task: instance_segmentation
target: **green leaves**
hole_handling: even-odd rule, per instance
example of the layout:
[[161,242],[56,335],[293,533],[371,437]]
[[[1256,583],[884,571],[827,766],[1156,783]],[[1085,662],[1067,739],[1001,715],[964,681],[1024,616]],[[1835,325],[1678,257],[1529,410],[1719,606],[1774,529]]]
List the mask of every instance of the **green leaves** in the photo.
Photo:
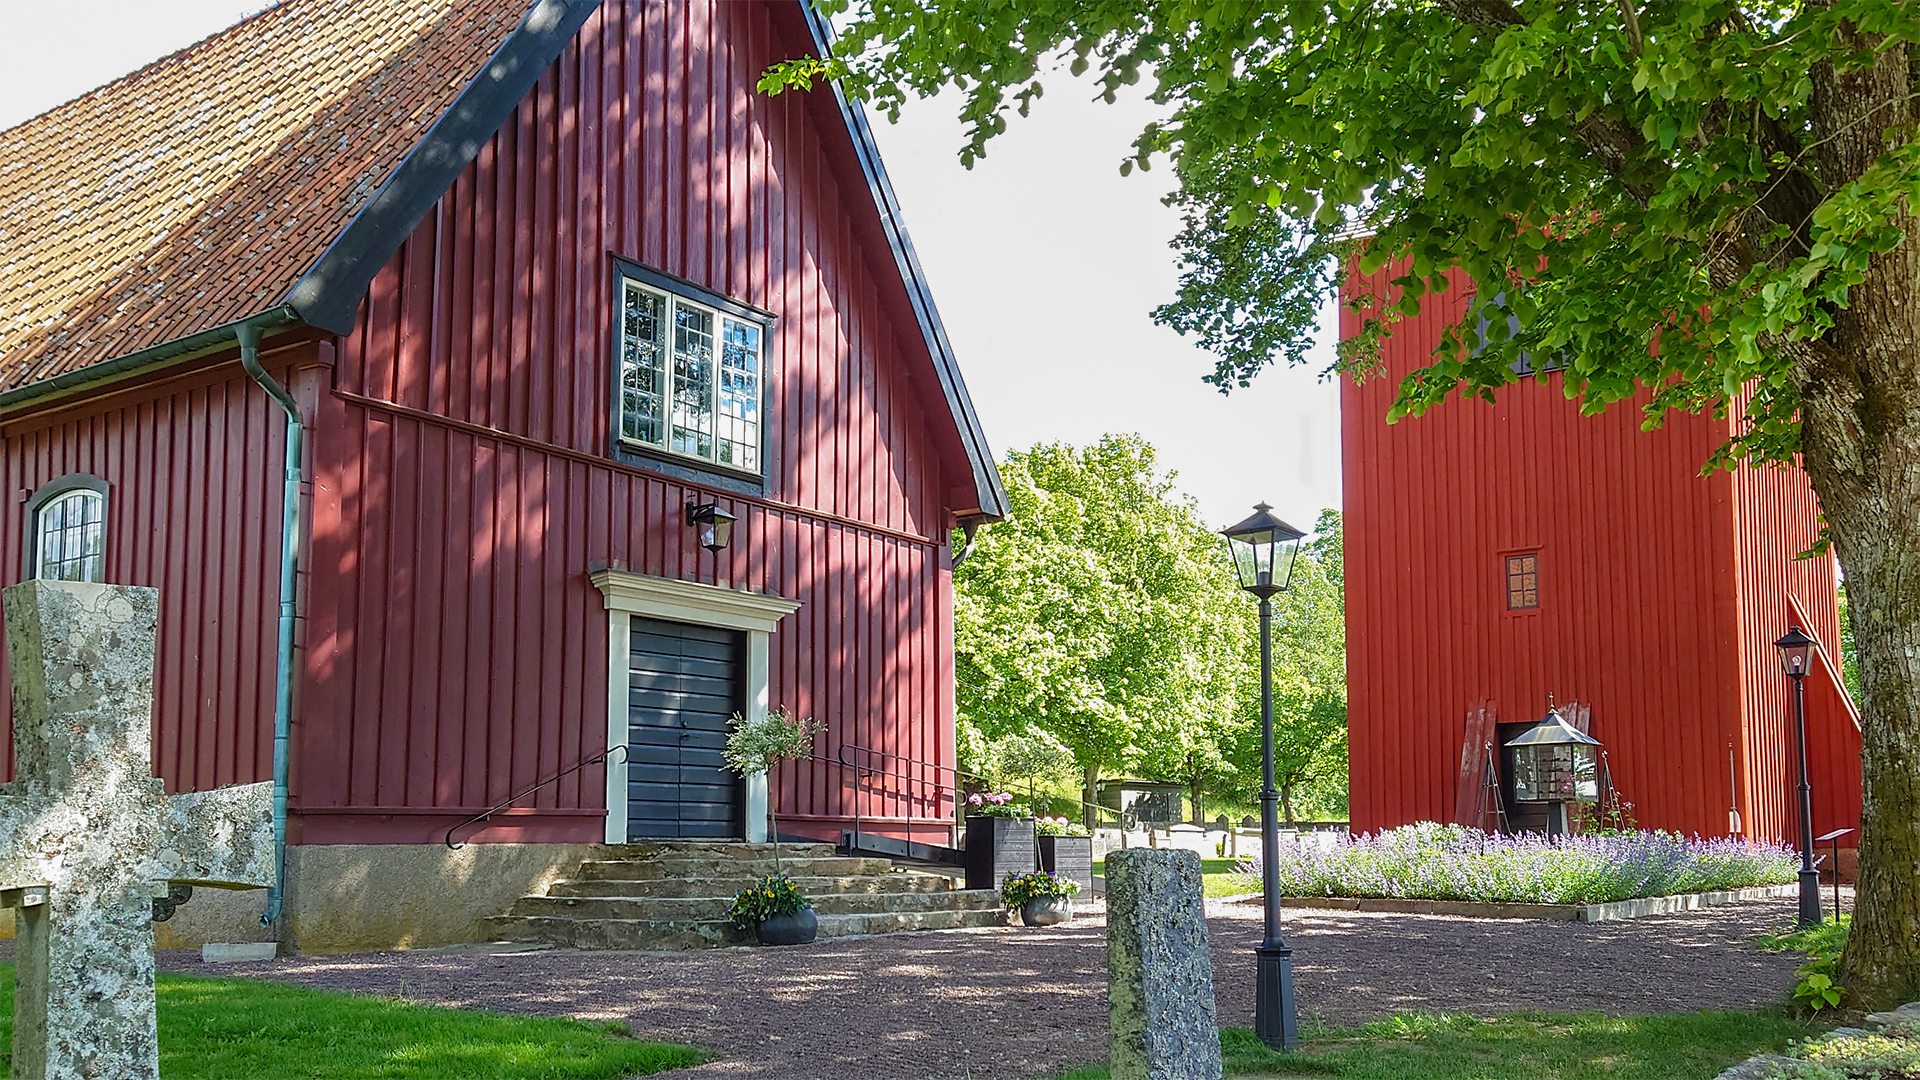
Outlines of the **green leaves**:
[[1829,958],[1816,960],[1804,965],[1796,971],[1798,981],[1793,993],[1795,1000],[1814,1012],[1839,1006],[1842,998],[1842,990],[1832,977],[1837,960]]
[[1221,541],[1186,502],[1173,499],[1170,478],[1158,472],[1151,447],[1133,436],[1108,436],[1091,448],[1046,445],[1011,454],[1001,470],[1013,508],[1010,520],[981,532],[968,559],[955,570],[956,665],[961,718],[992,740],[1040,732],[1067,749],[1078,769],[1112,770],[1133,762],[1147,745],[1178,744],[1194,726],[1237,707],[1242,691],[1248,604],[1234,584]]
[[[1713,0],[1675,4],[1606,0],[1474,4],[1404,0],[1344,3],[1225,4],[1198,0],[1083,0],[1067,5],[995,0],[862,0],[846,27],[837,77],[884,109],[951,84],[964,90],[967,162],[1054,78],[1084,77],[1083,91],[1107,98],[1149,70],[1173,117],[1142,133],[1123,172],[1162,157],[1177,168],[1185,227],[1176,242],[1185,262],[1179,294],[1154,315],[1217,354],[1216,384],[1244,385],[1267,363],[1303,363],[1318,304],[1337,293],[1347,268],[1392,274],[1341,366],[1364,375],[1378,356],[1367,344],[1419,312],[1440,282],[1494,290],[1525,281],[1531,297],[1518,334],[1464,351],[1471,327],[1455,326],[1429,365],[1405,378],[1393,415],[1417,414],[1453,393],[1489,397],[1522,354],[1550,348],[1570,355],[1569,389],[1591,411],[1655,387],[1648,423],[1670,409],[1746,409],[1746,429],[1730,452],[1769,458],[1793,453],[1798,382],[1786,378],[1792,343],[1825,338],[1874,259],[1907,236],[1902,210],[1918,192],[1903,103],[1823,121],[1810,72],[1863,70],[1883,51],[1920,39],[1920,6],[1869,1]],[[1850,173],[1837,172],[1821,147],[1849,125],[1888,126],[1882,155]],[[786,86],[830,74],[819,64],[776,67]]]

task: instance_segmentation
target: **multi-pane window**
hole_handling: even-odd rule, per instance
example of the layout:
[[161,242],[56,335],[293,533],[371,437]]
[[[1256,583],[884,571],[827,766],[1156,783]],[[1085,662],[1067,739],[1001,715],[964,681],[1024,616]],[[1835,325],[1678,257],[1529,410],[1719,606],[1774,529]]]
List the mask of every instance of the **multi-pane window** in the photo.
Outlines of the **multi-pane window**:
[[726,467],[756,473],[761,470],[761,406],[765,331],[762,324],[629,279],[624,281],[621,325],[619,433],[621,440]]
[[1527,553],[1506,556],[1506,569],[1507,609],[1512,611],[1539,608],[1538,574],[1538,553]]
[[43,579],[95,582],[104,581],[104,530],[105,498],[101,492],[77,488],[57,494],[40,505],[34,513],[34,563],[32,576]]
[[[1477,312],[1477,336],[1470,351],[1470,355],[1478,355],[1486,343],[1492,340],[1493,314],[1505,305],[1506,295],[1504,290],[1493,294],[1486,306],[1480,306],[1477,300],[1472,303]],[[1531,353],[1523,352],[1510,365],[1511,370],[1520,375],[1537,374],[1563,369],[1569,365],[1567,350],[1563,349],[1552,356],[1538,361]],[[1505,319],[1507,330],[1503,338],[1510,338],[1520,333],[1520,321],[1517,315],[1509,313]]]

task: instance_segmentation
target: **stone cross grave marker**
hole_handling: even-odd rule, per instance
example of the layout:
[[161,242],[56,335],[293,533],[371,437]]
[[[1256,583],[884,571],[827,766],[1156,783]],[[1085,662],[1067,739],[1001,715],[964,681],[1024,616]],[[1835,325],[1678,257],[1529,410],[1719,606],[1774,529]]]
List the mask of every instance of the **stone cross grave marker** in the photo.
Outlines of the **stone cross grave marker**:
[[0,905],[17,908],[12,1077],[16,1080],[154,1080],[158,1075],[151,901],[176,885],[250,888],[271,885],[274,874],[270,782],[168,796],[152,773],[150,733],[158,594],[149,588],[35,580],[1,590],[13,696],[16,781],[0,787]]
[[1203,898],[1201,858],[1192,851],[1163,849],[1127,849],[1107,853],[1107,880],[1110,1029],[1110,1070],[1113,1080],[1220,1080],[1223,1071]]

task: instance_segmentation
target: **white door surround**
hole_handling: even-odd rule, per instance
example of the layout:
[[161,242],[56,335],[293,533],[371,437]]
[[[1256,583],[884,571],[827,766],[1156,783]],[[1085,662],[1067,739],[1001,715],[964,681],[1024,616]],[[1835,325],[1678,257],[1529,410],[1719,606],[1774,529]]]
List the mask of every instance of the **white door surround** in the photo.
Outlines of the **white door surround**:
[[[628,741],[630,655],[632,615],[746,631],[746,703],[749,714],[763,713],[769,708],[769,636],[781,619],[799,608],[802,602],[772,595],[743,592],[710,585],[603,568],[589,573],[591,583],[602,592],[608,616],[608,673],[607,746],[621,746]],[[624,843],[627,837],[628,770],[607,768],[607,814],[605,836],[607,844]],[[766,774],[748,778],[745,797],[746,837],[751,843],[767,840],[768,787]]]

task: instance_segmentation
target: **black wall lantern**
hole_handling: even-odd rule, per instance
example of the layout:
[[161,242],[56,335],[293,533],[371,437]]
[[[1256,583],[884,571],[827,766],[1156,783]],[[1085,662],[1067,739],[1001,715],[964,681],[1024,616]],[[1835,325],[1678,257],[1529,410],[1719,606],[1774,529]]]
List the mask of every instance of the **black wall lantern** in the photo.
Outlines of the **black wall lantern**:
[[1548,837],[1560,836],[1568,832],[1565,807],[1568,802],[1598,802],[1598,750],[1602,744],[1574,727],[1552,708],[1543,719],[1504,745],[1512,751],[1514,801],[1548,803]]
[[691,503],[686,504],[686,523],[695,529],[699,543],[708,550],[717,553],[729,546],[734,525],[736,520],[735,516],[719,508],[717,503]]

